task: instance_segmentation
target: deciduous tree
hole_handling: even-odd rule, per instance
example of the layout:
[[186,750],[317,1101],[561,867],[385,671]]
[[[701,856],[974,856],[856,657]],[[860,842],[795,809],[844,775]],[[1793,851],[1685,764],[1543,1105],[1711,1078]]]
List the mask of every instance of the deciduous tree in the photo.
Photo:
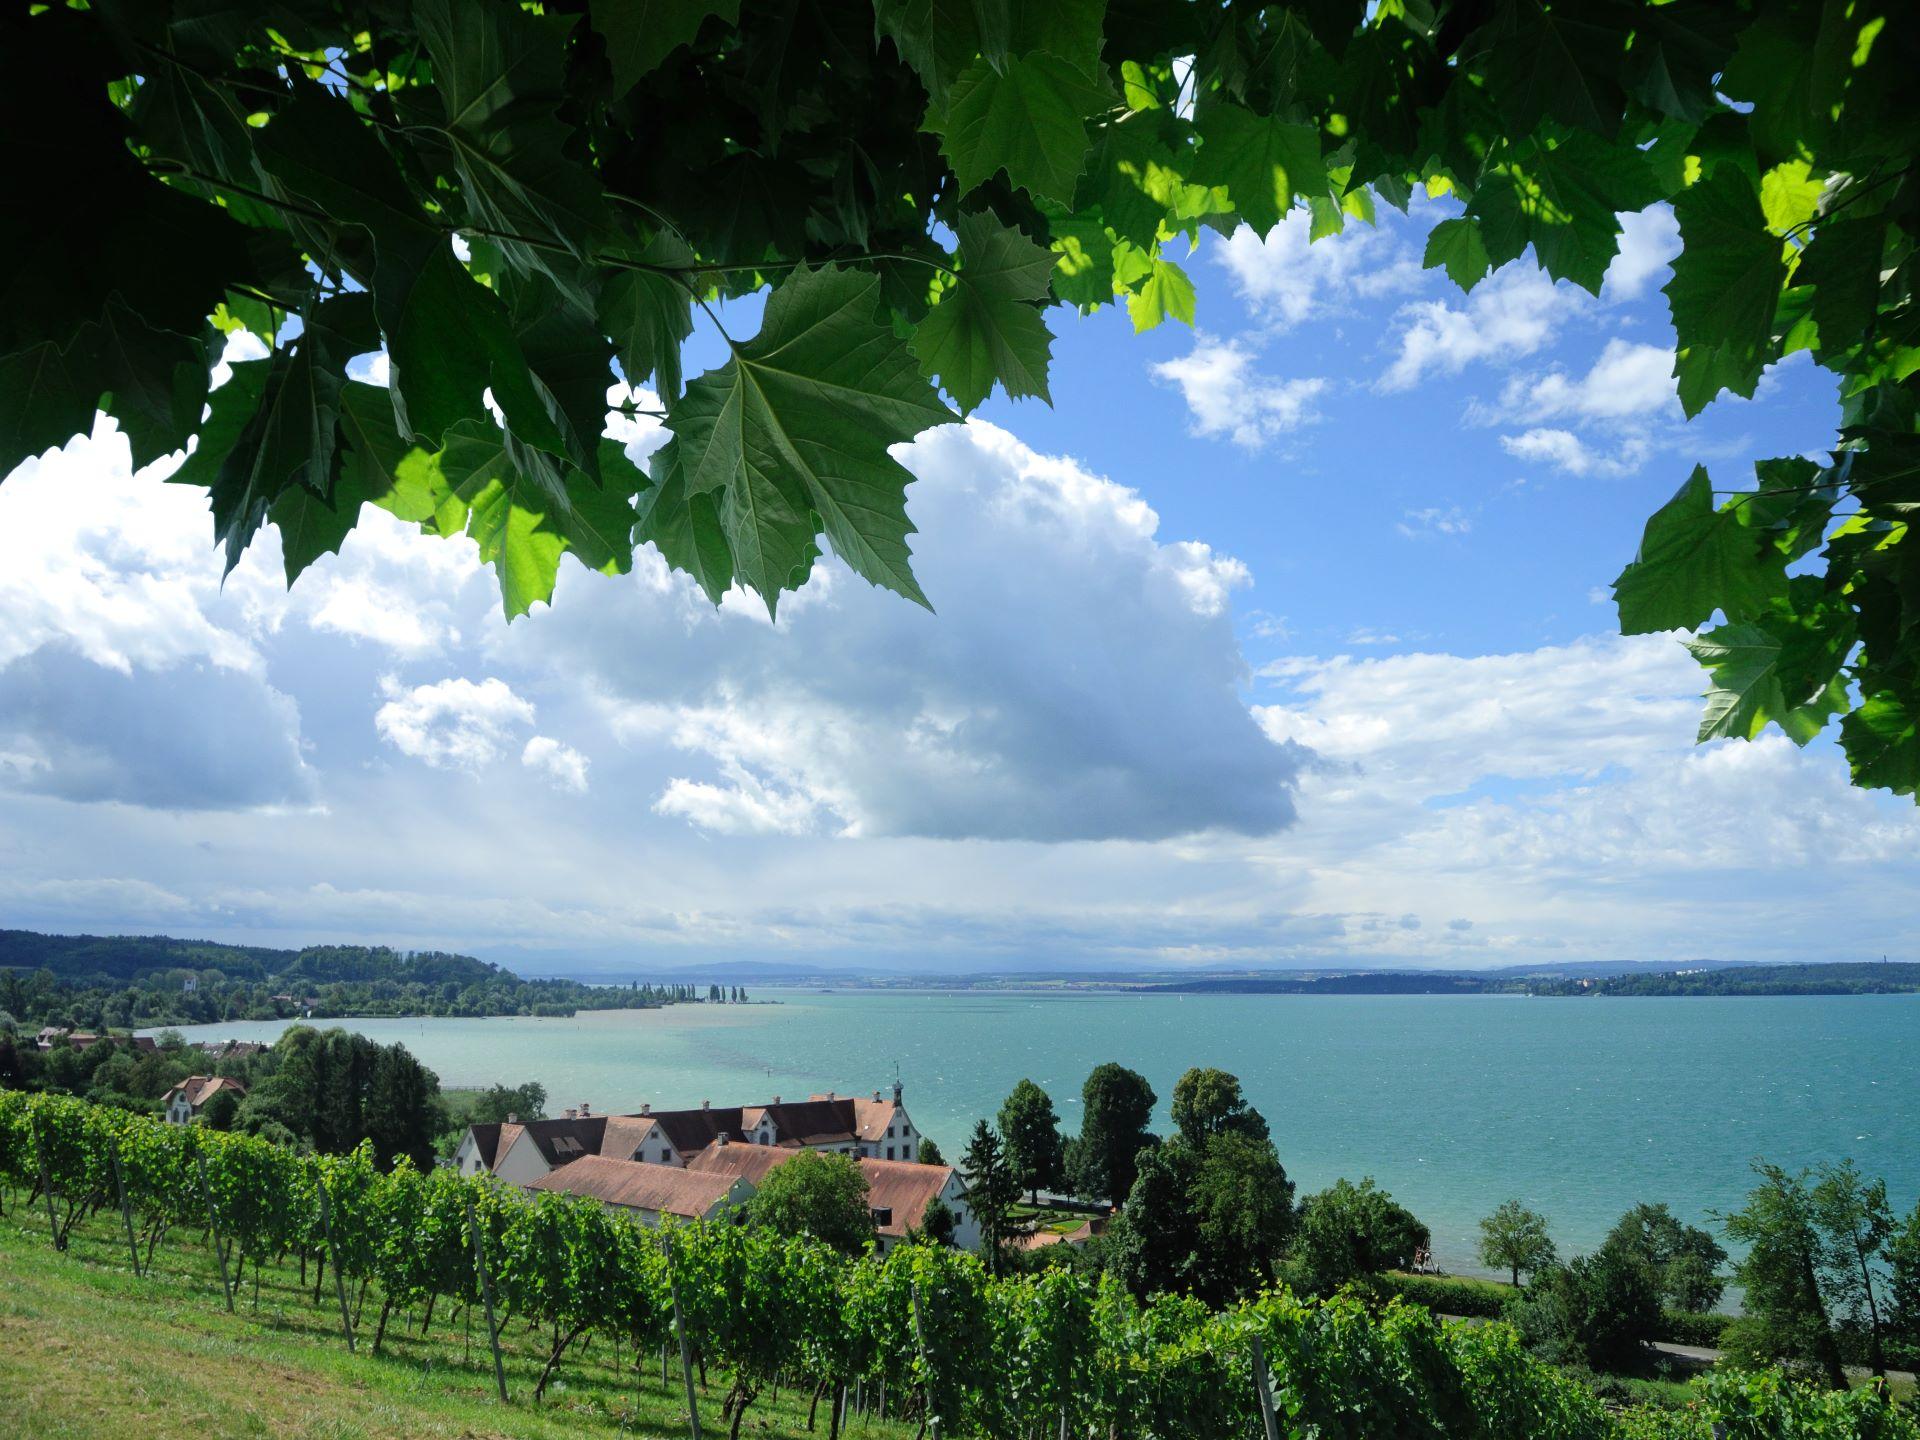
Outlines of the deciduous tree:
[[1522,1271],[1534,1275],[1552,1265],[1557,1257],[1545,1218],[1516,1200],[1505,1201],[1491,1214],[1478,1222],[1481,1233],[1479,1253],[1482,1263],[1492,1268],[1509,1270],[1512,1285],[1519,1286]]
[[998,1128],[1003,1141],[1009,1169],[1037,1203],[1039,1189],[1056,1187],[1063,1181],[1063,1141],[1053,1104],[1046,1092],[1029,1079],[1022,1079],[1009,1094],[998,1114]]

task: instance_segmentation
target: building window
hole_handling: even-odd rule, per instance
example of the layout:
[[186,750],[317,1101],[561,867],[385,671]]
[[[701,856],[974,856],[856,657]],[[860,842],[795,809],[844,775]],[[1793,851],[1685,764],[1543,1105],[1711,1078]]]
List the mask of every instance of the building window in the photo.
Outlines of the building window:
[[891,1161],[894,1157],[894,1147],[888,1145],[885,1150],[885,1158]]

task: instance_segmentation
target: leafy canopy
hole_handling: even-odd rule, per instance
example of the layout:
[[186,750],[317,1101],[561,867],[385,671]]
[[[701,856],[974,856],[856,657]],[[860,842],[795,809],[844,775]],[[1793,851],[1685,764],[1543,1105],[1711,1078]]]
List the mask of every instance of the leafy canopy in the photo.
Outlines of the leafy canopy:
[[[740,584],[774,607],[828,545],[859,574],[916,601],[903,470],[889,448],[986,400],[1049,394],[1048,309],[1124,303],[1136,329],[1194,317],[1194,288],[1179,262],[1203,229],[1265,228],[1304,205],[1318,239],[1422,189],[1459,207],[1433,231],[1425,261],[1467,287],[1527,253],[1552,276],[1597,291],[1620,240],[1619,213],[1671,201],[1683,242],[1669,287],[1682,406],[1753,394],[1766,367],[1804,349],[1839,379],[1843,428],[1728,492],[1696,469],[1617,582],[1627,633],[1718,625],[1694,644],[1712,685],[1703,738],[1781,728],[1803,744],[1834,718],[1858,783],[1920,789],[1920,570],[1907,528],[1920,494],[1920,310],[1915,310],[1920,24],[1903,0],[1302,0],[1289,4],[1076,0],[1027,5],[689,0],[283,0],[257,7],[156,2],[12,8],[0,23],[0,131],[13,185],[0,241],[0,474],[112,414],[140,465],[191,447],[175,481],[203,487],[230,566],[267,524],[279,528],[289,578],[344,542],[367,504],[479,547],[513,616],[551,597],[561,556],[616,574],[648,543],[716,598]],[[705,376],[683,374],[682,348],[728,299],[764,295],[763,327]],[[603,434],[613,408],[656,414],[671,438],[644,472]],[[267,347],[209,395],[213,361],[243,331]],[[390,388],[349,379],[349,361],[377,350],[389,357]]]

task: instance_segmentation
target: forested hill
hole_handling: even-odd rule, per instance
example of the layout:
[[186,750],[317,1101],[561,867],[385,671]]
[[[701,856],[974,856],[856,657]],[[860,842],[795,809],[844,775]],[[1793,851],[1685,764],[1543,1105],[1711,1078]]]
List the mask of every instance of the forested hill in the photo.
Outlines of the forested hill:
[[24,930],[0,930],[0,967],[32,971],[46,969],[62,980],[132,980],[153,972],[177,968],[196,971],[215,968],[232,979],[266,979],[290,966],[301,952],[154,935],[141,936],[53,935]]
[[510,975],[498,966],[471,957],[439,952],[400,952],[389,947],[318,946],[297,950],[235,945],[165,936],[62,936],[22,930],[0,930],[0,969],[49,970],[63,982],[130,981],[168,970],[219,971],[225,979],[258,981],[282,978],[318,984],[388,981],[403,983],[471,985]]
[[1845,962],[1739,966],[1724,969],[1619,975],[1584,982],[1562,981],[1551,987],[1535,985],[1536,993],[1580,993],[1628,996],[1774,996],[1920,993],[1920,962]]

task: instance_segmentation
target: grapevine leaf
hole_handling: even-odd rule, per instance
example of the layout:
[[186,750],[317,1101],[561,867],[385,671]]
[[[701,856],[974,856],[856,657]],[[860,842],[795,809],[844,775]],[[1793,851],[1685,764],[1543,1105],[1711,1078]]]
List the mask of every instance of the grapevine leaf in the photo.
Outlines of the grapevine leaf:
[[1613,583],[1623,634],[1637,634],[1700,626],[1718,609],[1735,621],[1751,614],[1785,589],[1784,562],[1777,551],[1763,555],[1761,538],[1741,522],[1738,510],[1715,508],[1707,470],[1698,466],[1673,498],[1648,520],[1638,556]]
[[911,476],[886,450],[954,417],[919,373],[911,349],[877,316],[878,278],[828,267],[817,270],[801,265],[769,297],[759,335],[735,349],[729,363],[694,380],[668,420],[677,452],[664,463],[680,466],[689,493],[717,493],[738,576],[760,593],[772,612],[781,591],[798,585],[811,561],[814,534],[822,527],[843,560],[870,581],[926,604],[910,570],[904,490]]
[[1238,106],[1221,102],[1206,108],[1197,120],[1201,146],[1190,169],[1190,179],[1203,185],[1225,187],[1238,214],[1263,235],[1274,227],[1296,199],[1326,192],[1328,183],[1316,126],[1256,115]]
[[1089,143],[1085,119],[1110,103],[1111,93],[1064,60],[1043,51],[1009,60],[1002,73],[983,60],[970,65],[954,82],[945,111],[930,117],[928,129],[941,135],[941,150],[951,163],[962,194],[970,192],[1004,169],[1012,185],[1067,203],[1072,201],[1076,179],[1084,167]]
[[964,415],[983,403],[997,380],[1010,398],[1035,395],[1046,401],[1051,336],[1035,304],[1048,298],[1054,256],[1015,230],[1000,225],[988,215],[974,213],[959,218],[959,275],[916,329],[913,345],[926,377],[939,379]]
[[1769,233],[1754,188],[1735,166],[1723,164],[1674,199],[1683,247],[1673,263],[1673,277],[1665,288],[1679,345],[1675,369],[1682,406],[1691,418],[1724,388],[1750,398],[1769,357],[1772,325],[1786,271],[1779,238]]
[[604,38],[617,94],[623,94],[656,68],[671,52],[695,38],[703,21],[715,15],[731,26],[738,22],[739,0],[591,0],[589,10],[592,27]]

